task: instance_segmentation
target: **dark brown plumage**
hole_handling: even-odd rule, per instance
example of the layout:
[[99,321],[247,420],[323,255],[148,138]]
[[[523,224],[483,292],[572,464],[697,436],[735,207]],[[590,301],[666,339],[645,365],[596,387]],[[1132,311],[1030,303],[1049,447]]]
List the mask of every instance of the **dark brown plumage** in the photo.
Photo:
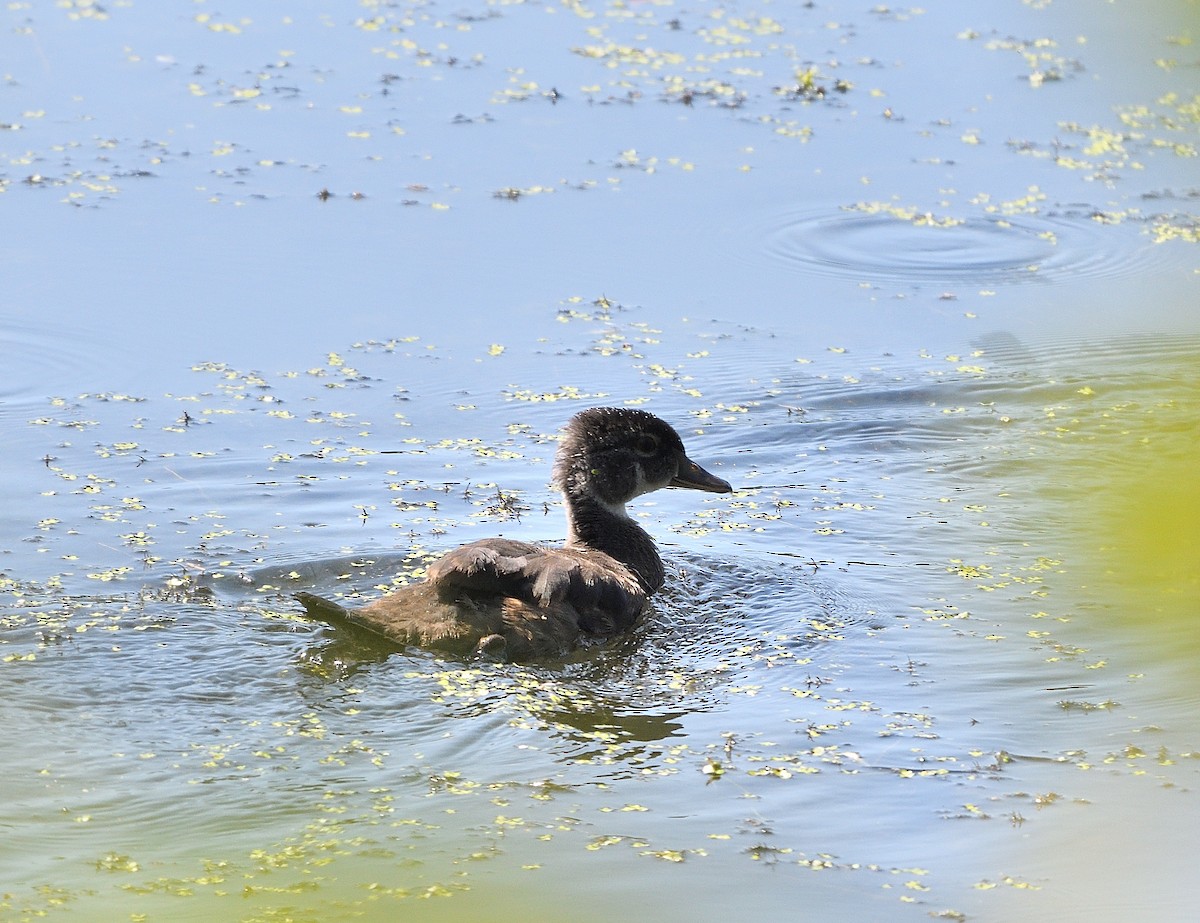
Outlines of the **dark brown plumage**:
[[483,539],[451,551],[430,566],[426,580],[353,610],[305,592],[294,594],[311,616],[336,624],[348,622],[399,643],[468,653],[476,650],[516,659],[564,653],[588,636],[602,637],[629,629],[645,609],[648,598],[663,586],[665,572],[651,537],[628,516],[624,505],[641,494],[671,486],[725,493],[732,487],[688,459],[679,436],[666,422],[645,411],[623,408],[592,408],[575,415],[568,424],[554,464],[554,483],[565,496],[569,532],[564,547],[549,547],[501,538]]

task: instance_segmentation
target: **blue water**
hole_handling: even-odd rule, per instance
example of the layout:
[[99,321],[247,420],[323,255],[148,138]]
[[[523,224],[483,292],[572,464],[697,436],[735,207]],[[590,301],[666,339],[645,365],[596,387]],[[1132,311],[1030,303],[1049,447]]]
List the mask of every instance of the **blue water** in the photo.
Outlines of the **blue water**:
[[[1086,11],[1012,2],[902,10],[775,4],[289,4],[243,8],[169,3],[8,8],[0,115],[0,210],[8,217],[0,327],[7,372],[1,377],[0,676],[6,737],[0,905],[4,919],[540,919],[744,917],[1013,920],[1181,918],[1192,905],[1197,758],[1197,385],[1193,22],[1176,5],[1115,3]],[[559,427],[581,406],[640,405],[675,423],[694,458],[739,488],[731,497],[662,492],[635,505],[668,560],[669,584],[635,634],[549,664],[483,664],[383,646],[301,619],[291,590],[375,597],[440,549],[482,536],[561,539],[562,506],[547,482]]]

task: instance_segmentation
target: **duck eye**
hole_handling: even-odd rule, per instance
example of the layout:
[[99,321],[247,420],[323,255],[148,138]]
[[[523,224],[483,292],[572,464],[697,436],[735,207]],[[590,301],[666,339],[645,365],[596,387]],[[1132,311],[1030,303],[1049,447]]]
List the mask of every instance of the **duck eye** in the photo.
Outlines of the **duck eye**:
[[659,441],[657,437],[649,434],[643,434],[638,439],[635,445],[635,451],[639,456],[648,457],[655,455],[659,450]]

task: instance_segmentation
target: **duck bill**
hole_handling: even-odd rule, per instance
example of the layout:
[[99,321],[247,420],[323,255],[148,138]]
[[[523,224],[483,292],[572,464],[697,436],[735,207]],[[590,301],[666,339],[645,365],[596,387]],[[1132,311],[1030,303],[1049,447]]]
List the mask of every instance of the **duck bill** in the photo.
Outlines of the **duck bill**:
[[668,486],[700,490],[709,492],[724,493],[732,492],[732,487],[728,482],[710,473],[686,457],[681,457],[677,475],[670,481]]

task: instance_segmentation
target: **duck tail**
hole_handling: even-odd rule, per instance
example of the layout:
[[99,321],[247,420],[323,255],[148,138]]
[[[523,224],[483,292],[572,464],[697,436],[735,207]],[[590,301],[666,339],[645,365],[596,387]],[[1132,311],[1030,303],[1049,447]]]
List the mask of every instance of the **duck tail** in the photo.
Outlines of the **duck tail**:
[[308,616],[335,624],[355,623],[351,612],[344,607],[334,602],[306,592],[294,592],[293,597],[305,607]]

